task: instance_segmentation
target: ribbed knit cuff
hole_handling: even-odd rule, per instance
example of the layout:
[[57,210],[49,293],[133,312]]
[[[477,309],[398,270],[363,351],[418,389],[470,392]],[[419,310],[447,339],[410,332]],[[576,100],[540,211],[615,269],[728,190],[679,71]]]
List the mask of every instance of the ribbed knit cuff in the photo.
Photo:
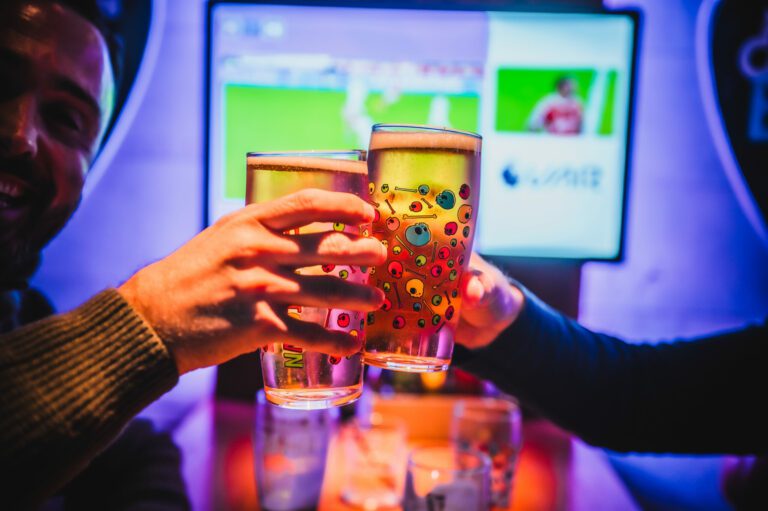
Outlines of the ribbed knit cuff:
[[[3,336],[0,348],[0,403],[2,407],[0,444],[4,460],[14,459],[22,471],[27,463],[37,463],[38,476],[55,480],[66,479],[66,472],[108,444],[134,415],[175,385],[178,375],[172,356],[154,331],[131,307],[116,290],[106,290],[71,312],[54,316],[28,325]],[[42,467],[38,462],[48,459]]]
[[510,369],[510,365],[519,364],[524,364],[528,361],[526,353],[541,333],[540,328],[552,311],[525,287],[516,282],[512,281],[523,293],[525,297],[522,307],[517,317],[512,324],[487,346],[476,349],[470,349],[457,345],[454,352],[454,361],[457,366],[482,378],[497,381],[506,379]]

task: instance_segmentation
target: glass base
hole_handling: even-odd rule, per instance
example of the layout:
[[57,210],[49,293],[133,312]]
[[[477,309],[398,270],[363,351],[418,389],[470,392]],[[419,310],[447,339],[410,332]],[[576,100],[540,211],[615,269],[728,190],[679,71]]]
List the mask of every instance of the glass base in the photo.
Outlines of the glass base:
[[366,352],[364,355],[364,363],[373,366],[395,371],[415,373],[435,372],[446,371],[449,367],[450,359],[445,359],[429,357],[419,357],[399,354],[385,353],[370,353]]
[[266,399],[273,404],[284,408],[302,410],[312,410],[336,407],[351,403],[357,400],[360,396],[362,392],[362,384],[353,386],[336,388],[298,389],[280,389],[268,387],[264,387]]

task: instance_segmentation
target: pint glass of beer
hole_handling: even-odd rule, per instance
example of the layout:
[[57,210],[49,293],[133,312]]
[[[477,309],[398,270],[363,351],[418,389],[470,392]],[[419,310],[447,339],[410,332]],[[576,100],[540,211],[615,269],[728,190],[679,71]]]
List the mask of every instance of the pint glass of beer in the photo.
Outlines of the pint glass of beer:
[[[266,397],[272,403],[286,408],[303,409],[318,409],[342,405],[356,400],[362,392],[362,353],[340,358],[302,349],[289,343],[266,342],[261,351],[261,362]],[[362,150],[336,152],[272,153],[249,153],[247,157],[247,177],[246,204],[268,201],[307,188],[353,193],[362,197],[367,197],[367,170]],[[297,319],[314,322],[332,330],[344,331],[354,336],[363,336],[365,314],[361,312],[301,306],[288,306],[287,314]],[[351,282],[364,284],[368,282],[368,268],[342,265],[325,265],[296,269],[297,273],[304,275],[332,275]],[[313,223],[299,229],[293,229],[285,234],[291,235],[309,233],[338,231],[367,235],[371,225],[364,226],[324,223]]]
[[450,362],[461,303],[460,276],[468,268],[475,228],[480,179],[481,136],[472,133],[429,127],[378,124],[373,127],[368,156],[369,179],[369,199],[377,208],[378,214],[373,225],[373,235],[387,246],[389,258],[385,264],[374,268],[370,282],[385,292],[386,300],[381,310],[368,314],[365,350],[365,362],[371,365],[407,372],[429,372],[446,370]]

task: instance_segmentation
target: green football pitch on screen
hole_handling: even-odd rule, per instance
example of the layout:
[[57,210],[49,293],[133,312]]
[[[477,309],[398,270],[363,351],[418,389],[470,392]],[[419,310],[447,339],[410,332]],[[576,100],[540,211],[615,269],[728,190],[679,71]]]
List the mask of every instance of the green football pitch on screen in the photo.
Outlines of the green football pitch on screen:
[[[293,89],[230,84],[224,90],[225,132],[224,136],[225,158],[225,194],[228,199],[239,199],[245,197],[245,178],[246,156],[247,152],[366,148],[367,140],[363,143],[343,119],[343,110],[347,97],[345,90],[327,89]],[[437,94],[415,93],[402,93],[393,101],[387,100],[381,93],[371,92],[365,100],[365,114],[375,123],[428,124],[430,105]],[[477,95],[446,95],[450,128],[478,132],[479,99]]]

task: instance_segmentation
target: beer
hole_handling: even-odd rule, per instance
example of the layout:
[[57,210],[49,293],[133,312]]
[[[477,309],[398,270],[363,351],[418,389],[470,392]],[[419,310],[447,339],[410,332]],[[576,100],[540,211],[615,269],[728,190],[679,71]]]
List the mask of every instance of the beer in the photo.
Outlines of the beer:
[[387,263],[372,269],[371,282],[386,293],[386,302],[380,310],[367,315],[366,325],[365,363],[383,368],[412,372],[426,372],[446,370],[450,362],[461,303],[461,278],[469,263],[475,227],[480,179],[481,138],[475,134],[434,128],[376,125],[372,134],[368,157],[369,178],[369,199],[378,209],[372,232],[388,249]]
[[[266,398],[271,402],[287,408],[314,409],[341,405],[356,400],[362,392],[362,352],[345,357],[336,357],[303,349],[288,343],[265,342],[260,353]],[[265,202],[307,188],[353,193],[360,196],[366,196],[367,170],[365,161],[357,161],[362,153],[355,151],[342,153],[248,154],[246,200],[248,204]],[[297,319],[318,323],[328,329],[343,331],[363,338],[365,314],[361,312],[302,306],[288,306],[288,315]],[[332,275],[352,282],[364,284],[368,282],[368,268],[343,265],[326,265],[302,268],[295,271],[303,275]],[[314,223],[285,233],[289,235],[338,231],[367,235],[371,226]]]

